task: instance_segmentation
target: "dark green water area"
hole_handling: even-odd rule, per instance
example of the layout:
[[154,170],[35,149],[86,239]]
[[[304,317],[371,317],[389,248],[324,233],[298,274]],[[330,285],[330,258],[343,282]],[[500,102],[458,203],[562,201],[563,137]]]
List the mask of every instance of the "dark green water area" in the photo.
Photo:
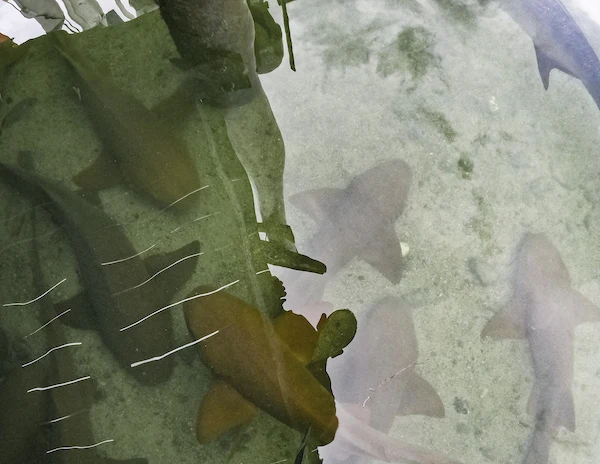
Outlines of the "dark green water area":
[[[256,8],[258,65],[252,41],[252,18],[243,2],[241,12],[215,12],[202,27],[222,27],[213,35],[185,37],[186,30],[178,32],[178,13],[164,12],[176,42],[158,10],[132,21],[71,36],[58,31],[18,46],[7,40],[0,48],[2,235],[0,361],[2,413],[0,443],[3,463],[66,462],[228,462],[317,461],[316,445],[331,441],[337,426],[333,397],[324,364],[331,355],[339,355],[357,330],[353,313],[345,310],[322,320],[318,332],[301,316],[283,310],[285,288],[268,270],[271,264],[323,275],[326,265],[297,252],[283,205],[284,150],[280,132],[256,73],[273,70],[282,61],[282,32],[260,1]],[[202,338],[216,342],[204,353]],[[227,29],[220,23],[228,19],[234,23]]]

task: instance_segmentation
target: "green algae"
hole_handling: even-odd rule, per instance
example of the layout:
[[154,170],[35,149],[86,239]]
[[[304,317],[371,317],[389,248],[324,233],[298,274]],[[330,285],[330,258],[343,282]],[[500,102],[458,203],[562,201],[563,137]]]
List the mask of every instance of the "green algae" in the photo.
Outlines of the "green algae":
[[421,116],[430,124],[434,126],[439,133],[449,142],[454,142],[458,134],[444,115],[440,112],[422,107],[420,107],[418,111]]
[[351,30],[346,27],[334,22],[325,21],[317,24],[313,31],[312,40],[323,47],[321,54],[322,59],[327,68],[343,69],[363,65],[368,63],[371,55],[372,34],[379,28],[379,23],[375,22],[365,27]]
[[471,7],[460,0],[434,0],[443,12],[445,16],[453,21],[469,27],[474,27],[476,24],[476,15]]
[[461,173],[461,176],[465,179],[471,179],[474,167],[474,163],[471,159],[466,153],[462,153],[457,163],[457,165]]
[[475,191],[472,193],[477,209],[477,214],[470,220],[469,225],[471,229],[478,237],[482,243],[484,248],[484,254],[488,256],[492,256],[501,252],[493,239],[493,230],[494,218],[489,204],[483,195]]
[[425,28],[421,26],[415,27],[406,27],[397,35],[396,39],[385,47],[379,54],[379,60],[377,66],[377,73],[383,77],[387,77],[397,73],[407,72],[411,77],[413,81],[420,81],[431,70],[439,67],[441,63],[441,58],[434,52],[435,42],[434,35]]

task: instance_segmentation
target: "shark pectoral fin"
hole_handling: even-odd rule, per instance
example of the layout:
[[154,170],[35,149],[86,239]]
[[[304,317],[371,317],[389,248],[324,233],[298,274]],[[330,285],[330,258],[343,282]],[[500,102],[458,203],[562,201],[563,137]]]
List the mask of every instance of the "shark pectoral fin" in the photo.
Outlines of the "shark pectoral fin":
[[91,164],[73,177],[73,182],[82,189],[87,192],[95,192],[116,186],[120,180],[120,176],[116,167],[115,161],[108,156],[101,155]]
[[160,290],[159,293],[164,299],[161,304],[169,301],[175,292],[179,290],[184,283],[190,278],[196,269],[198,258],[200,254],[200,242],[196,240],[171,252],[156,254],[151,256],[144,260],[144,264],[150,276],[156,275],[155,284]]
[[60,317],[60,321],[69,326],[74,328],[90,330],[96,328],[96,323],[93,309],[85,291],[81,291],[81,292],[70,298],[61,302],[56,303],[54,306],[56,314],[65,314]]
[[546,55],[540,48],[534,45],[538,66],[538,68],[545,90],[548,90],[549,86],[549,82],[550,72],[553,69],[558,69],[576,78],[579,76],[576,76],[570,71],[565,67]]
[[560,297],[567,312],[568,317],[573,321],[574,325],[589,322],[596,322],[600,321],[600,308],[580,293],[570,288],[562,289]]
[[244,398],[232,387],[222,381],[217,381],[203,399],[198,412],[196,424],[196,434],[198,442],[202,444],[208,443],[216,439],[222,434],[230,430],[234,427],[246,424],[252,420],[258,411],[256,406]]
[[422,415],[441,418],[445,416],[445,412],[443,404],[439,396],[433,387],[423,378],[414,372],[410,372],[407,376],[405,388],[401,398],[401,401],[397,411],[397,415]]
[[487,336],[498,339],[516,339],[525,338],[525,327],[520,308],[515,297],[505,307],[497,312],[487,323],[484,327],[481,333],[481,339]]
[[306,318],[290,311],[286,311],[273,320],[273,326],[279,338],[285,342],[292,352],[302,365],[307,365],[310,361],[316,348],[319,335],[312,325],[308,322]]
[[322,222],[326,220],[339,202],[343,197],[345,193],[345,189],[329,188],[322,188],[299,193],[294,195],[289,198],[290,202],[295,206],[311,216],[316,222]]
[[403,257],[399,239],[396,235],[393,227],[389,227],[382,232],[382,236],[377,240],[373,241],[368,247],[362,250],[358,257],[368,263],[376,269],[393,284],[398,284],[402,276],[403,266]]

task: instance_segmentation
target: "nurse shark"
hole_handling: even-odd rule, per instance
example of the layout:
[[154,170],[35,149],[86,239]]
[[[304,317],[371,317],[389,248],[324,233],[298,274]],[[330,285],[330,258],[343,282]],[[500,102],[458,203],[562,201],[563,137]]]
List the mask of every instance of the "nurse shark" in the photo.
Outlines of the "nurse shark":
[[505,309],[497,313],[485,326],[481,335],[496,338],[526,338],[528,342],[535,376],[535,384],[528,406],[535,418],[535,424],[530,445],[522,464],[548,464],[552,441],[561,426],[573,432],[575,428],[575,409],[572,388],[574,373],[574,349],[575,327],[580,323],[600,321],[600,309],[584,296],[572,288],[569,273],[557,250],[543,234],[527,234],[522,241],[518,253],[513,280],[514,296]]
[[[192,292],[184,306],[187,325],[195,339],[204,341],[197,347],[203,363],[211,368],[217,379],[202,401],[196,421],[197,440],[201,443],[211,442],[229,429],[249,423],[260,408],[283,423],[304,433],[309,429],[311,434],[322,446],[319,451],[325,463],[330,464],[351,456],[371,458],[390,463],[458,464],[444,455],[388,436],[387,432],[396,414],[420,413],[435,416],[443,416],[443,405],[431,386],[411,370],[410,362],[417,357],[412,320],[402,302],[392,298],[383,300],[371,314],[362,338],[344,367],[354,372],[353,365],[365,343],[369,343],[368,356],[360,360],[359,373],[351,372],[358,379],[348,385],[346,400],[356,404],[340,405],[326,386],[315,377],[311,368],[319,344],[318,340],[325,331],[324,325],[320,323],[318,332],[301,316],[286,311],[274,320],[263,317],[258,309],[225,292],[207,294],[213,288],[201,286]],[[367,394],[367,385],[376,385],[385,376],[394,374],[402,369],[387,386],[373,393],[364,410],[372,415],[368,422],[355,417]],[[390,343],[390,339],[405,337],[401,343]],[[376,338],[382,327],[386,327],[382,339]],[[366,366],[361,361],[373,363],[376,358],[378,366]],[[385,406],[387,401],[395,402],[393,409]]]
[[328,364],[340,427],[334,441],[320,450],[322,456],[326,457],[325,462],[341,462],[364,463],[369,458],[391,463],[408,461],[423,464],[437,464],[455,462],[441,453],[404,442],[388,435],[397,416],[418,414],[433,417],[444,417],[444,405],[433,387],[414,370],[418,357],[418,345],[409,304],[400,298],[388,296],[377,302],[359,322],[356,337],[345,350],[343,355],[330,360]]
[[[57,308],[73,308],[69,324],[84,328],[94,328],[98,330],[107,346],[126,370],[142,383],[152,385],[168,380],[174,365],[172,360],[165,359],[144,366],[140,369],[131,369],[131,363],[156,356],[168,351],[172,344],[172,325],[168,315],[159,314],[142,324],[136,324],[125,334],[120,329],[146,316],[157,307],[170,301],[173,295],[192,275],[196,267],[200,246],[199,241],[194,241],[176,250],[162,254],[156,254],[142,260],[123,230],[112,217],[92,205],[57,181],[39,176],[31,171],[0,163],[0,178],[45,208],[56,222],[62,225],[73,248],[78,264],[84,291],[67,300],[56,304]],[[177,268],[162,272],[178,261],[182,261]],[[102,263],[115,263],[108,266]]]
[[323,277],[305,273],[295,278],[287,274],[282,276],[287,292],[286,300],[289,307],[297,309],[309,306],[321,299],[324,284],[356,257],[364,260],[381,272],[390,282],[397,284],[400,280],[403,268],[403,257],[400,242],[394,230],[394,224],[404,210],[411,180],[411,172],[409,167],[403,160],[393,159],[381,163],[354,178],[346,188],[324,188],[302,192],[291,197],[290,202],[313,217],[320,225],[319,230],[302,249],[302,253],[322,262],[327,266],[327,274]]
[[503,0],[498,3],[526,33],[532,38],[537,58],[539,72],[545,89],[548,89],[550,71],[556,68],[581,80],[583,84],[596,103],[600,108],[600,62],[597,55],[584,34],[563,4],[558,0]]

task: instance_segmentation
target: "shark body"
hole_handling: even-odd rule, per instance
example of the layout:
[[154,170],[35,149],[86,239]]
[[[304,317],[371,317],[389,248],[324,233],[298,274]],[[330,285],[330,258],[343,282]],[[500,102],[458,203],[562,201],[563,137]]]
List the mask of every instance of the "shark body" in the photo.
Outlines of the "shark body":
[[[167,314],[159,314],[123,333],[120,329],[146,316],[170,298],[183,282],[189,278],[195,269],[197,258],[189,259],[177,266],[178,274],[171,271],[162,273],[150,282],[150,275],[176,261],[178,256],[188,256],[198,252],[200,244],[195,241],[174,252],[163,255],[154,255],[144,261],[138,256],[136,251],[120,226],[109,216],[60,184],[23,169],[0,163],[0,175],[19,190],[31,195],[43,204],[58,223],[64,226],[74,250],[78,263],[85,292],[63,304],[79,315],[78,320],[72,319],[72,323],[84,328],[91,322],[97,327],[104,341],[120,363],[142,383],[153,384],[166,380],[172,371],[173,363],[168,358],[133,369],[129,366],[134,362],[160,355],[168,351],[172,343],[171,323]],[[131,257],[125,261],[112,265],[103,265],[103,263]]]
[[[285,424],[304,432],[309,426],[313,436],[321,443],[330,443],[335,434],[338,426],[333,396],[313,375],[290,347],[279,335],[273,322],[260,313],[258,309],[231,295],[223,291],[187,302],[184,306],[185,317],[191,333],[198,339],[218,330],[220,332],[199,345],[199,353],[204,364],[212,369],[219,379],[203,400],[197,419],[197,439],[202,443],[211,441],[230,428],[246,423],[254,417],[258,407]],[[201,294],[211,289],[207,287],[200,287],[191,294]],[[314,330],[305,320],[305,327]]]
[[[90,409],[94,402],[94,390],[89,380],[61,388],[53,389],[50,393],[51,407],[41,410],[53,417],[66,417],[66,419],[55,423],[50,432],[50,441],[52,447],[69,446],[73,444],[93,444],[95,440],[90,415]],[[53,455],[51,464],[148,464],[147,459],[139,458],[120,460],[105,457],[98,453],[97,449],[90,449],[68,450],[72,452],[58,452]],[[54,383],[58,383],[71,380],[76,378],[75,364],[68,351],[63,351],[55,354],[53,358],[54,362],[48,377]],[[48,288],[42,273],[38,244],[35,239],[32,245],[33,279],[36,292],[42,292]],[[53,347],[64,345],[67,341],[67,337],[59,321],[46,327],[48,344]],[[49,294],[40,300],[42,319],[49,320],[58,315]],[[36,214],[34,209],[31,216],[34,238],[36,234]],[[33,368],[39,370],[39,366],[31,365],[23,369]],[[36,392],[37,396],[42,392]]]
[[113,185],[119,177],[133,189],[141,192],[164,207],[176,203],[178,208],[187,208],[193,200],[187,199],[182,202],[177,202],[201,186],[195,162],[186,144],[164,120],[159,114],[146,108],[140,101],[120,88],[107,73],[95,68],[72,43],[72,38],[63,32],[51,35],[54,46],[73,68],[79,81],[81,100],[108,152],[73,178],[80,187],[93,192]]
[[[61,350],[44,359],[14,367],[0,384],[0,402],[2,406],[0,417],[0,447],[4,464],[147,464],[147,459],[139,458],[121,460],[104,457],[95,447],[83,448],[96,442],[90,417],[90,410],[94,402],[94,390],[92,380],[86,380],[50,390],[31,391],[32,388],[72,381],[77,378],[77,371],[69,350]],[[37,224],[39,213],[33,207],[30,216],[33,239],[31,243],[32,285],[35,294],[43,294],[48,288],[42,269],[39,251]],[[45,337],[47,348],[65,346],[67,336],[60,321],[54,321],[44,327],[44,330],[35,337]],[[50,294],[46,294],[35,303],[41,321],[50,321],[58,316]],[[85,447],[80,449],[56,449],[62,447],[72,447],[72,445]],[[54,420],[60,417],[64,420]]]
[[385,297],[370,309],[367,316],[360,320],[355,338],[345,351],[345,355],[330,360],[328,369],[332,382],[333,392],[338,402],[351,404],[368,411],[368,421],[371,426],[385,433],[389,431],[396,415],[422,414],[437,417],[444,417],[444,408],[441,400],[431,385],[414,371],[418,356],[418,346],[410,308],[406,302],[396,297]]
[[543,234],[527,234],[522,241],[517,258],[513,284],[514,295],[508,306],[493,317],[483,329],[482,335],[497,338],[527,338],[535,375],[535,385],[528,406],[535,418],[535,427],[529,449],[524,460],[524,464],[547,464],[552,440],[561,426],[573,431],[575,427],[575,410],[572,389],[574,372],[573,363],[574,329],[579,323],[600,321],[600,309],[578,292],[571,288],[571,281],[568,271],[557,250]]
[[359,322],[356,336],[342,356],[330,360],[328,367],[340,422],[338,433],[333,443],[324,449],[325,454],[338,460],[349,454],[364,458],[368,457],[386,462],[444,463],[453,462],[447,457],[437,452],[403,442],[387,435],[397,415],[421,414],[436,417],[444,417],[444,408],[440,398],[431,385],[413,370],[419,355],[410,307],[401,299],[387,296],[375,304]]
[[[442,454],[389,437],[387,433],[393,417],[403,409],[402,403],[393,405],[391,412],[383,413],[384,403],[390,399],[390,391],[379,392],[372,398],[380,407],[369,406],[379,418],[371,422],[358,419],[355,406],[360,408],[370,380],[379,381],[383,372],[375,379],[359,379],[344,396],[341,391],[339,378],[332,377],[332,386],[349,404],[339,403],[314,373],[312,361],[317,340],[325,329],[320,324],[319,333],[301,316],[288,312],[272,320],[264,318],[257,309],[226,293],[221,292],[186,302],[184,308],[187,324],[194,337],[201,338],[219,329],[220,332],[198,345],[201,359],[219,377],[203,400],[198,413],[196,428],[198,440],[203,443],[213,440],[232,427],[248,423],[255,415],[258,407],[284,423],[304,433],[310,425],[311,434],[322,446],[318,451],[326,464],[335,463],[350,456],[367,457],[391,463],[414,462],[420,464],[457,464]],[[404,413],[416,413],[421,405],[419,413],[443,416],[443,407],[436,393],[423,379],[413,383],[411,379],[419,377],[406,366],[407,374],[400,382],[390,382],[391,389],[411,384],[425,387],[419,394],[429,398],[427,406],[416,400],[418,394],[405,394],[404,405],[413,405],[413,412],[404,407]],[[384,364],[393,370],[412,359],[413,350],[407,349],[408,355],[399,360],[387,359]],[[354,351],[345,361],[350,374],[360,377],[352,368],[363,343],[359,342]],[[386,313],[393,305],[393,299],[381,305],[381,313]],[[372,337],[382,325],[375,323],[367,330]],[[380,343],[369,350],[371,363]],[[203,294],[208,288],[199,287],[191,296]],[[405,314],[400,307],[399,323],[406,321]],[[394,331],[391,327],[381,344],[387,344],[389,335]],[[399,396],[411,388],[400,388]],[[343,352],[337,360],[347,357]]]
[[549,87],[549,77],[551,69],[558,69],[579,79],[583,84],[596,103],[600,108],[600,60],[584,34],[564,5],[558,0],[499,0],[499,4],[526,33],[532,38],[536,53],[539,72],[545,89]]
[[320,300],[325,282],[347,265],[353,258],[359,257],[375,267],[392,283],[398,283],[401,277],[403,265],[403,258],[399,240],[394,229],[395,222],[404,209],[410,185],[411,175],[410,168],[403,160],[393,159],[379,164],[354,178],[346,188],[324,188],[300,193],[291,197],[290,202],[313,217],[320,226],[319,230],[302,249],[302,253],[322,262],[327,266],[327,272],[324,277],[305,274],[295,278],[284,278],[287,294],[287,304],[292,308],[300,308]]

